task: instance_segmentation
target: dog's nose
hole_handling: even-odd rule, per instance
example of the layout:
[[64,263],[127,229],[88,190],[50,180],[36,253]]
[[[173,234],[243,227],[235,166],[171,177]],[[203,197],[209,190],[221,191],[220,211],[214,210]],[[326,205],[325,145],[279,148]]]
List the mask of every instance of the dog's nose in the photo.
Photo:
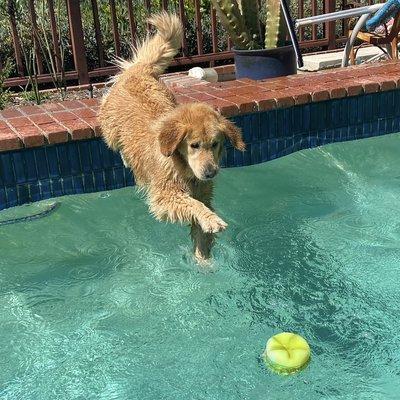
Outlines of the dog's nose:
[[212,179],[217,173],[217,169],[213,167],[208,167],[205,171],[204,175],[206,179]]

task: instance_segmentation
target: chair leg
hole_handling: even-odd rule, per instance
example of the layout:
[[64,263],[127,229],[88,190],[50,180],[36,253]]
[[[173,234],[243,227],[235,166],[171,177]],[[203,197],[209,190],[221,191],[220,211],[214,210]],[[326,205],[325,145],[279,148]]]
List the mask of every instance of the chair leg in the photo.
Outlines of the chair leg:
[[393,57],[392,49],[393,51],[392,43],[388,43],[386,44],[385,45],[385,46],[388,56],[389,59],[392,59]]
[[398,39],[397,37],[393,39],[391,43],[391,53],[392,59],[398,59]]
[[354,44],[351,48],[349,56],[349,62],[350,60],[349,64],[351,65],[355,65],[356,64],[355,53]]

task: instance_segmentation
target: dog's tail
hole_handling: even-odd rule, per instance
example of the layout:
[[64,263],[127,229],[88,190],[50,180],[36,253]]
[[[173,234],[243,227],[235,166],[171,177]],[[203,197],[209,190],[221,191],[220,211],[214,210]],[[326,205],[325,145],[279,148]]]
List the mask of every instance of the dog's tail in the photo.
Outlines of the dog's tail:
[[176,15],[163,12],[152,15],[147,21],[156,27],[157,33],[153,36],[148,35],[144,41],[134,50],[133,58],[129,61],[119,60],[116,63],[124,70],[128,69],[133,66],[139,64],[147,66],[151,68],[151,72],[153,76],[157,77],[164,72],[180,49],[183,36],[183,28],[179,19]]

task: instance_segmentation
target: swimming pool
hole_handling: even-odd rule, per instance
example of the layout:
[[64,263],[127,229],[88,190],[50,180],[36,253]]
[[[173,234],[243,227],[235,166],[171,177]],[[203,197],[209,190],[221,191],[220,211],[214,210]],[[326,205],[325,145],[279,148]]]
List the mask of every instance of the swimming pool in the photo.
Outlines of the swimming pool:
[[[0,227],[0,399],[233,399],[397,399],[400,395],[400,353],[396,350],[400,337],[400,291],[398,287],[400,248],[400,216],[398,210],[400,191],[400,134],[395,134],[302,151],[267,163],[241,168],[222,170],[217,183],[215,207],[230,226],[218,239],[212,271],[200,270],[192,261],[187,228],[157,223],[133,188],[60,198],[61,206],[43,219]],[[268,371],[259,359],[269,336],[284,330],[299,332],[310,342],[313,358],[307,369],[297,375],[282,377]],[[2,217],[15,216],[16,210],[11,209],[1,212]]]

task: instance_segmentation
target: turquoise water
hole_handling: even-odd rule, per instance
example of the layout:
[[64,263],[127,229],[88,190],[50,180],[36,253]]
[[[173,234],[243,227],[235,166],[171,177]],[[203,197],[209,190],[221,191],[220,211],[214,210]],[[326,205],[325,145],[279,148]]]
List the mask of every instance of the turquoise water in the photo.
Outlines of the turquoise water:
[[[0,227],[0,398],[16,400],[81,399],[267,400],[284,399],[400,399],[400,212],[400,134],[340,144],[301,152],[261,165],[222,171],[218,178],[215,205],[220,214],[229,224],[228,230],[219,237],[211,270],[200,270],[192,261],[187,228],[155,222],[149,215],[145,204],[133,188],[101,193],[60,198],[61,206],[47,217],[30,222]],[[285,330],[298,332],[310,342],[313,358],[307,369],[297,375],[285,377],[275,375],[265,368],[259,358],[269,336]],[[1,218],[23,213],[20,208],[0,213]],[[41,203],[31,206],[33,211],[46,205]]]

